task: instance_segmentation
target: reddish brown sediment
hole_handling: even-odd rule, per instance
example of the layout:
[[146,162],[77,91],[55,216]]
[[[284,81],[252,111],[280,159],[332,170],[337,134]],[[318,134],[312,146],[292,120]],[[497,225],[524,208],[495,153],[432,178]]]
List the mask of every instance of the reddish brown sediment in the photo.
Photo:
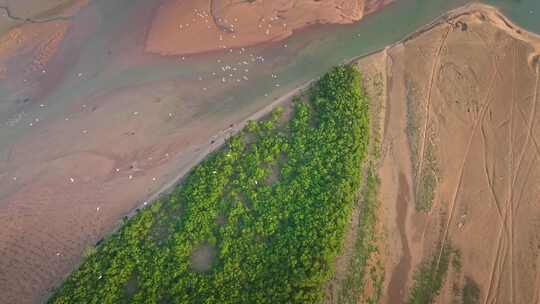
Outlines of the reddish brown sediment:
[[30,77],[36,73],[43,73],[49,61],[54,55],[68,28],[68,21],[52,21],[45,24],[40,24],[28,23],[15,28],[0,37],[0,79],[10,79],[22,80],[19,78]]
[[32,0],[4,0],[0,2],[0,11],[5,14],[4,16],[18,22],[35,23],[44,23],[57,20],[66,20],[77,14],[80,10],[88,4],[90,0],[60,0],[54,1]]
[[[57,58],[59,51],[72,23],[71,19],[75,16],[88,4],[88,0],[65,0],[54,3],[56,4],[36,2],[36,0],[29,0],[25,1],[15,2],[6,1],[6,5],[0,5],[0,11],[8,18],[14,21],[15,25],[4,33],[0,33],[0,79],[13,94],[10,99],[33,99],[46,94],[48,90],[54,87],[52,83],[61,78],[68,63],[66,58]],[[52,62],[60,62],[60,67],[55,69],[50,68]],[[66,57],[66,53],[61,56]]]
[[[104,90],[77,92],[66,98],[61,89],[65,83],[82,83],[94,80],[94,76],[78,61],[83,45],[92,34],[101,18],[96,5],[90,5],[78,14],[81,1],[63,1],[67,6],[46,7],[45,13],[26,12],[27,1],[9,3],[11,17],[17,19],[18,24],[0,37],[0,73],[6,102],[1,104],[8,109],[1,136],[16,134],[0,149],[0,220],[3,224],[0,230],[0,277],[1,303],[36,303],[44,300],[50,288],[56,285],[78,264],[85,249],[113,230],[121,218],[161,191],[173,185],[179,175],[184,174],[228,136],[243,120],[252,112],[242,109],[224,118],[215,118],[208,112],[209,102],[220,103],[222,94],[234,84],[220,87],[212,83],[192,82],[188,79],[164,80]],[[105,53],[116,62],[113,68],[106,67],[104,74],[117,72],[118,66],[130,68],[143,62],[150,65],[158,56],[142,53],[144,44],[155,4],[139,4],[116,28],[118,39],[107,44]],[[201,99],[202,89],[208,89],[208,95]],[[53,96],[62,91],[57,105]],[[213,111],[221,106],[212,104]]]
[[[1,303],[31,303],[41,301],[49,289],[76,266],[85,248],[110,232],[121,217],[142,204],[145,197],[151,197],[164,189],[229,135],[231,122],[236,129],[247,113],[218,118],[201,115],[212,98],[218,103],[213,109],[219,108],[226,91],[217,90],[206,100],[194,98],[204,93],[202,81],[158,81],[75,97],[62,107],[66,115],[54,120],[39,122],[38,128],[31,128],[0,158],[0,255],[0,277]],[[538,151],[537,125],[528,115],[534,94],[532,88],[537,81],[534,67],[538,65],[537,39],[499,18],[496,11],[483,8],[469,10],[461,17],[471,30],[462,32],[458,27],[449,36],[449,50],[442,50],[443,60],[463,64],[458,58],[467,58],[465,63],[481,76],[480,93],[484,92],[491,75],[485,58],[491,58],[500,64],[499,71],[505,82],[496,77],[497,100],[493,101],[493,121],[484,121],[485,140],[478,131],[471,149],[476,152],[467,163],[463,177],[467,187],[459,190],[447,237],[463,250],[463,265],[490,298],[529,300],[534,290],[526,289],[526,282],[540,282],[540,272],[522,271],[521,262],[540,268],[540,258],[532,259],[534,253],[524,243],[538,241],[531,236],[536,230],[527,224],[537,220],[538,201],[534,186],[538,176],[534,150]],[[412,196],[406,210],[397,210],[398,192],[399,174],[406,174],[407,184],[413,185],[407,142],[404,132],[406,121],[404,101],[406,90],[402,72],[409,71],[420,87],[424,86],[431,67],[434,45],[441,40],[438,24],[387,51],[396,60],[387,68],[390,74],[383,156],[382,189],[386,222],[399,220],[399,225],[389,226],[390,252],[387,281],[391,280],[393,269],[410,250],[410,267],[397,267],[396,276],[408,280],[398,288],[409,287],[412,271],[437,235],[441,209],[449,206],[456,183],[454,164],[461,162],[463,143],[454,141],[469,138],[458,119],[468,122],[472,115],[452,104],[442,102],[442,97],[463,93],[458,87],[464,82],[449,69],[436,74],[433,86],[433,110],[446,109],[430,116],[440,127],[443,152],[439,157],[444,166],[439,198],[428,221],[425,237],[416,231],[424,226],[424,220],[415,215]],[[0,48],[5,80],[9,81],[26,66],[37,75],[44,72],[32,66],[45,67],[47,74],[71,65],[63,55],[63,44],[73,28],[66,19],[39,25],[25,24],[3,38]],[[504,120],[511,98],[505,93],[514,73],[517,78],[514,115],[515,166],[511,174],[500,160],[506,157],[501,149],[507,145],[508,123]],[[516,201],[499,210],[508,214],[508,220],[502,225],[495,206],[479,205],[476,201],[486,202],[492,183],[497,197],[504,197],[506,188],[511,186]],[[132,44],[115,41],[107,46],[125,66],[158,57],[129,53]],[[361,14],[349,14],[336,20],[321,14],[315,22],[348,21],[379,8],[388,1],[368,1]],[[481,172],[468,165],[483,166],[482,139],[486,143],[489,184],[476,184],[471,172]],[[142,45],[146,39],[139,29],[147,26],[147,21],[138,23],[136,32],[125,23],[119,33],[130,31]],[[245,11],[219,9],[216,16],[232,18]],[[493,231],[500,235],[500,254],[489,250],[494,246]],[[205,41],[206,33],[186,35],[189,42]],[[234,32],[221,23],[221,32],[227,32],[228,42],[235,43]],[[516,57],[516,74],[508,60],[499,51]],[[77,71],[69,77],[86,81],[86,70]],[[294,30],[275,33],[272,39],[281,39]],[[15,43],[19,31],[24,32],[22,45]],[[514,237],[509,235],[502,227],[515,227]],[[24,40],[35,31],[42,34],[32,40]],[[257,43],[256,32],[245,35]],[[501,187],[500,172],[504,181],[516,180]],[[147,11],[132,15],[152,17]],[[486,42],[493,54],[481,46]],[[490,264],[480,258],[488,254]],[[398,231],[406,228],[405,239]],[[188,1],[181,5],[194,5],[195,1]],[[515,53],[508,45],[516,45]],[[53,82],[47,90],[55,90]],[[171,54],[177,54],[173,44]],[[450,295],[445,288],[443,297]],[[171,19],[178,12],[171,11]],[[289,19],[297,16],[290,12]]]
[[167,0],[159,8],[151,26],[146,44],[146,51],[162,55],[181,55],[199,53],[223,49],[245,47],[265,42],[282,40],[290,36],[296,30],[315,24],[348,24],[359,20],[369,13],[373,13],[391,2],[390,0],[335,0],[321,1],[299,0],[282,0],[276,1],[264,0],[236,2],[225,0],[187,1],[176,0]]

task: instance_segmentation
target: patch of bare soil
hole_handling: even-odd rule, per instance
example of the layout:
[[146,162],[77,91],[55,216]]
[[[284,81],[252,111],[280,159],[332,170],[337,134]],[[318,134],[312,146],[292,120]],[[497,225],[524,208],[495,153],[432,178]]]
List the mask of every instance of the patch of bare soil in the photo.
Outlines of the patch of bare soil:
[[305,0],[283,1],[267,0],[245,1],[213,0],[200,1],[168,0],[158,9],[149,33],[145,48],[149,52],[164,55],[178,55],[198,53],[222,49],[237,48],[244,47],[264,42],[281,40],[291,35],[293,31],[313,24],[336,23],[343,24],[357,21],[367,14],[375,12],[391,2],[393,0],[342,0],[320,1]]
[[191,255],[190,260],[190,264],[193,269],[198,272],[206,272],[210,270],[216,254],[214,247],[209,244],[202,244],[195,248]]
[[388,232],[388,258],[385,303],[404,303],[412,283],[412,274],[422,260],[441,255],[441,244],[451,245],[455,253],[437,303],[537,303],[540,299],[540,158],[540,126],[538,105],[540,97],[540,39],[515,26],[491,6],[471,5],[453,12],[407,39],[384,50],[388,55],[386,74],[388,84],[385,130],[382,147],[381,183],[382,203],[386,215],[383,219]]

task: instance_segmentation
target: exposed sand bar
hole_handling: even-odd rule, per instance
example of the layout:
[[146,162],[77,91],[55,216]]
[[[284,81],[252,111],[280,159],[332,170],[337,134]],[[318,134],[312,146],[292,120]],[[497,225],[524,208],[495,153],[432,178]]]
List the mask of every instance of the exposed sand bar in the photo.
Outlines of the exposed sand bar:
[[360,20],[367,14],[375,12],[391,2],[393,0],[347,0],[313,1],[309,0],[277,1],[264,0],[235,2],[224,0],[191,1],[175,0],[167,0],[160,6],[152,23],[146,44],[146,48],[148,52],[164,55],[185,55],[232,48],[246,47],[265,42],[282,40],[292,35],[293,31],[315,24],[349,24]]

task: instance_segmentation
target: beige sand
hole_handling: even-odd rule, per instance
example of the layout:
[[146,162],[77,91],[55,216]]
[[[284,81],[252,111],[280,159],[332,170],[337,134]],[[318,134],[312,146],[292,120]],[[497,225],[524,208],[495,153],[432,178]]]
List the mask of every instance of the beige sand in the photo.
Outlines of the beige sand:
[[[540,187],[540,168],[538,164],[540,153],[540,128],[538,111],[540,70],[540,38],[519,29],[493,8],[482,5],[471,5],[451,13],[402,42],[385,49],[382,53],[387,55],[387,65],[379,71],[385,73],[387,80],[386,118],[380,173],[382,180],[381,197],[386,214],[382,218],[387,230],[387,277],[385,289],[385,303],[403,303],[412,282],[412,274],[422,260],[440,254],[439,242],[450,244],[461,253],[461,270],[451,267],[437,302],[448,303],[461,300],[453,288],[462,289],[466,277],[477,283],[480,289],[482,303],[538,303],[540,296]],[[436,175],[433,204],[430,212],[415,212],[415,204],[419,193],[428,190],[416,177],[431,173]],[[408,111],[418,116],[416,136],[407,136]],[[430,156],[435,158],[436,166],[431,163]]]

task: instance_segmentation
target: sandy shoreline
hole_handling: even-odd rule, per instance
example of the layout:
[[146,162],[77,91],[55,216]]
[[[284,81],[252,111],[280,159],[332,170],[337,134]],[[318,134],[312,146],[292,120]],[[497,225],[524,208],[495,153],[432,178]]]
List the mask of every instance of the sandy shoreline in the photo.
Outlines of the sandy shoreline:
[[514,35],[521,40],[535,46],[540,52],[540,45],[533,40],[540,39],[540,34],[529,31],[517,25],[502,13],[500,9],[496,7],[479,3],[470,3],[447,12],[436,17],[430,22],[411,33],[405,36],[399,40],[389,45],[352,58],[343,62],[349,64],[364,58],[407,42],[429,31],[442,24],[453,20],[462,16],[469,15],[475,13],[488,13],[487,16],[491,17],[490,21],[501,29],[506,31],[510,34]]

